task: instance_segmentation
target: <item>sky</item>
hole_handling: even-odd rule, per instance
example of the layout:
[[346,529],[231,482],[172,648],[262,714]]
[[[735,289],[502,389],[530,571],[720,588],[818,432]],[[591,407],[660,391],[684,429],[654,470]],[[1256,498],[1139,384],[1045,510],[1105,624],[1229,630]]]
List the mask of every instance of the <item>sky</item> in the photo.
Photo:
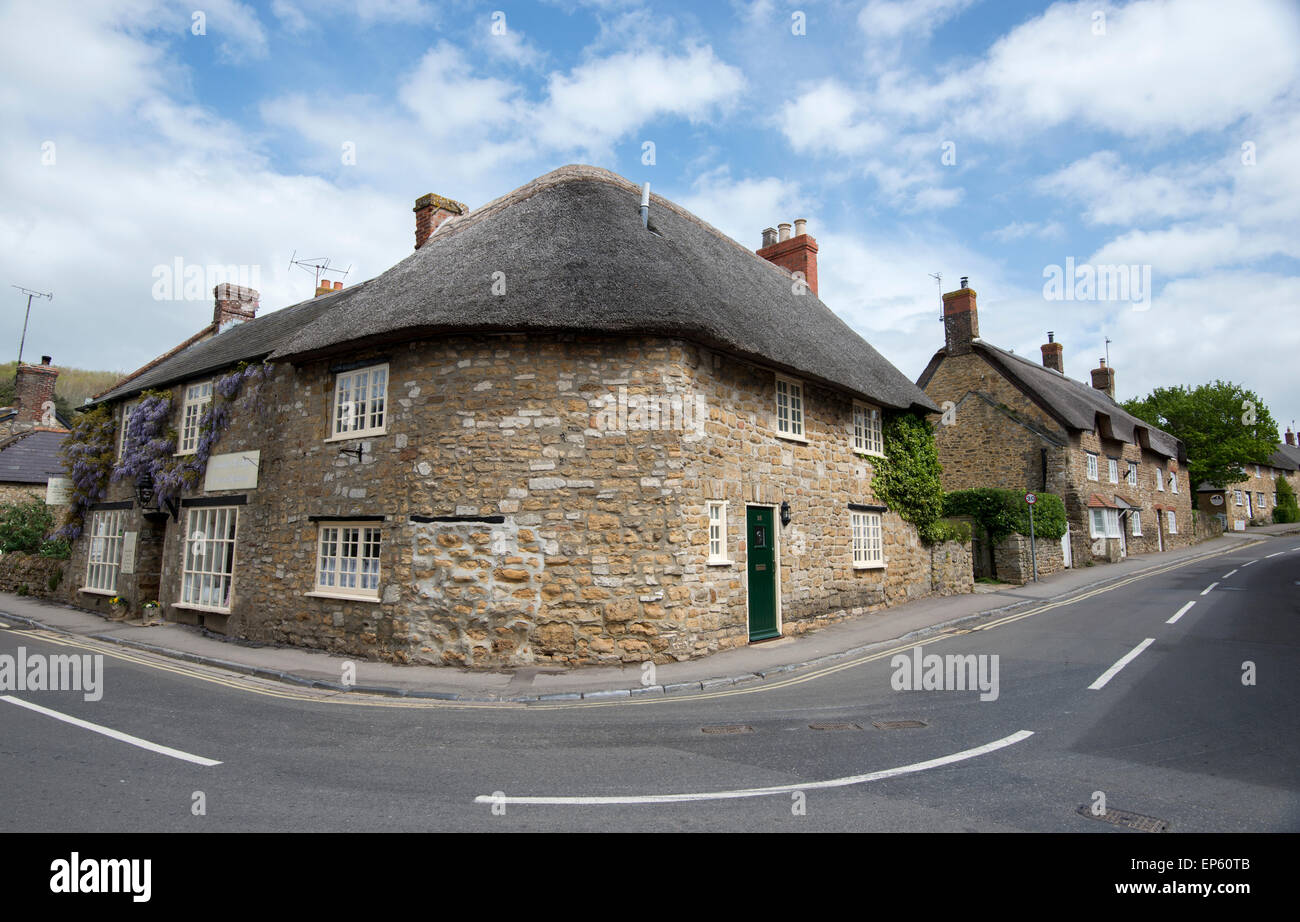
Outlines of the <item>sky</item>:
[[1066,374],[1084,380],[1108,348],[1120,400],[1160,387],[1230,379],[1257,392],[1283,427],[1300,416],[1300,322],[1300,4],[1293,0],[1138,0],[1128,3],[967,0],[662,3],[604,0],[482,4],[417,0],[93,0],[0,0],[0,338],[16,356],[27,299],[13,284],[54,294],[33,304],[24,357],[80,367],[131,371],[211,321],[211,283],[185,288],[185,274],[236,266],[257,282],[263,314],[312,296],[314,276],[290,260],[327,257],[348,286],[379,274],[412,251],[415,198],[431,191],[476,207],[568,162],[601,165],[678,203],[749,248],[759,248],[763,228],[804,217],[819,246],[820,298],[913,380],[943,341],[939,296],[970,277],[983,339],[1037,360],[1049,329],[1064,346]]

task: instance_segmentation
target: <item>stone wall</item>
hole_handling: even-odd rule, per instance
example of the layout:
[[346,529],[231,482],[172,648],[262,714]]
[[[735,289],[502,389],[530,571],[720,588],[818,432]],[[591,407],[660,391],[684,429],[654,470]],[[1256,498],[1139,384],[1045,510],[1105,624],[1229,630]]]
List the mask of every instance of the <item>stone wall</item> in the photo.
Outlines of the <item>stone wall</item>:
[[[156,596],[169,617],[258,641],[280,642],[391,661],[489,667],[535,663],[567,664],[681,660],[748,643],[745,505],[790,503],[793,521],[778,532],[779,619],[788,634],[939,591],[968,591],[970,579],[936,587],[934,577],[957,569],[955,549],[937,565],[913,528],[892,512],[883,515],[884,568],[856,569],[852,563],[849,503],[874,503],[872,458],[852,451],[850,397],[805,382],[806,439],[783,439],[774,432],[775,376],[769,371],[677,340],[508,335],[405,343],[296,367],[278,365],[262,390],[263,415],[236,412],[214,453],[260,449],[257,489],[203,494],[228,499],[239,516],[233,600],[228,613],[179,606],[185,520],[159,522],[156,550],[146,554],[145,522],[134,509],[126,527],[142,536],[136,575],[119,575],[118,591],[137,606]],[[368,601],[314,595],[319,521],[367,517],[381,529],[381,593]],[[383,434],[341,441],[329,440],[335,373],[339,361],[388,363],[387,419]],[[728,501],[727,565],[708,563],[708,500]],[[88,540],[77,541],[70,572],[85,574]],[[130,499],[130,485],[113,484],[108,501]],[[69,585],[70,600],[88,598]]]
[[[5,483],[0,485],[0,505],[24,503],[34,499],[44,502],[46,495],[46,486],[42,484],[27,484]],[[57,516],[64,507],[51,507],[51,512]]]
[[1056,539],[1035,538],[1032,551],[1029,536],[1012,533],[994,546],[993,552],[997,578],[1005,582],[1022,584],[1033,580],[1034,555],[1036,554],[1038,574],[1040,578],[1063,570],[1064,565],[1061,541]]
[[[62,589],[67,561],[42,557],[38,555],[13,552],[0,555],[0,591],[17,592],[44,597],[57,597]],[[54,589],[50,587],[51,580],[56,580]]]

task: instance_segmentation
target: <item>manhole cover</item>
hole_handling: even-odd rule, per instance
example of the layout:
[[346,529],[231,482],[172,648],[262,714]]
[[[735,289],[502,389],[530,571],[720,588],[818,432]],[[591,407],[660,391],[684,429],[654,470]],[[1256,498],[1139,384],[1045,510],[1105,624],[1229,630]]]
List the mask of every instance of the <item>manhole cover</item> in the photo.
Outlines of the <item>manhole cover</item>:
[[701,732],[708,734],[740,734],[753,732],[752,726],[744,725],[719,725],[702,727]]
[[1145,832],[1165,832],[1168,828],[1168,822],[1157,818],[1128,811],[1109,808],[1100,815],[1094,814],[1090,805],[1085,804],[1079,806],[1076,812],[1081,816],[1109,823],[1113,825]]
[[873,721],[873,726],[878,729],[889,730],[919,728],[924,728],[928,726],[927,722],[916,720],[896,720],[892,721]]
[[814,730],[835,731],[862,730],[862,728],[859,724],[851,722],[823,722],[809,724],[809,728]]

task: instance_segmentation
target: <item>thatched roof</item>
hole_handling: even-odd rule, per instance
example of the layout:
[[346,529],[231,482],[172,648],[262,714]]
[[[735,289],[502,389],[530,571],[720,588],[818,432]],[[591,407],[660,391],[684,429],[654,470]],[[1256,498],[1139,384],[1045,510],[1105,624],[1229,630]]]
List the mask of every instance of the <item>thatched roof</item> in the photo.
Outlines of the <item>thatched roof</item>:
[[[649,231],[641,225],[639,188],[607,170],[584,165],[560,168],[465,215],[446,219],[420,249],[371,281],[242,324],[189,349],[109,396],[196,375],[254,355],[298,362],[349,352],[366,345],[475,332],[520,332],[666,336],[696,342],[792,374],[839,388],[889,408],[938,410],[923,392],[811,293],[795,294],[789,273],[763,259],[667,199],[652,195]],[[505,294],[494,294],[494,281],[503,281]]]
[[[1150,451],[1185,463],[1185,451],[1181,441],[1169,434],[1130,414],[1103,391],[1025,358],[998,348],[982,340],[972,340],[972,351],[983,358],[1065,428],[1072,431],[1099,431],[1102,435],[1138,445],[1143,433]],[[946,352],[939,349],[917,382],[922,386],[929,381]]]

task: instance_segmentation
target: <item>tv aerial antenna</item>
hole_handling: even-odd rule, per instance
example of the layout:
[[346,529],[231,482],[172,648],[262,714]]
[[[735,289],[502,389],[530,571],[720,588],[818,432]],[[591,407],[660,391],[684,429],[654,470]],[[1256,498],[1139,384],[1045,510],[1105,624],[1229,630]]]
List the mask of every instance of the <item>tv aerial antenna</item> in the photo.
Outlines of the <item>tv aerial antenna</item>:
[[52,292],[42,292],[30,289],[17,285],[11,285],[27,295],[27,304],[26,311],[18,356],[18,363],[21,364],[27,329],[30,316],[31,304],[33,297],[41,297],[46,298],[52,301],[53,296]]
[[1107,367],[1110,367],[1109,345],[1112,341],[1107,335],[1104,339],[1105,349],[1105,353],[1106,363]]
[[928,273],[929,277],[935,279],[939,289],[941,297],[941,310],[939,319],[941,323],[944,321],[944,317],[942,309],[942,275],[940,271],[935,273]]
[[330,266],[330,257],[297,258],[295,249],[291,256],[289,267],[290,271],[296,266],[301,269],[313,273],[316,287],[319,288],[322,278],[328,274],[332,273],[340,275],[340,281],[350,273],[351,265],[346,269],[341,270]]

